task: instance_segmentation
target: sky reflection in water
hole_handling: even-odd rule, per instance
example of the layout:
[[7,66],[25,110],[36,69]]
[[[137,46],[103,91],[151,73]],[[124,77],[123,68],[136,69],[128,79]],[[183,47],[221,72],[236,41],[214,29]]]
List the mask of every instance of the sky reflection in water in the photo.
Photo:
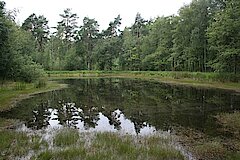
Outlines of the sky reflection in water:
[[[76,128],[81,132],[89,131],[92,132],[96,131],[103,132],[114,132],[118,131],[129,134],[136,134],[134,124],[131,120],[127,119],[122,112],[118,109],[111,114],[114,115],[115,120],[118,122],[118,126],[114,126],[114,125],[109,123],[109,120],[103,113],[99,112],[97,116],[99,118],[95,123],[97,124],[93,127],[90,127],[84,126],[84,122],[80,116],[72,116],[73,120],[71,120],[67,121],[65,125],[69,126]],[[62,126],[57,115],[58,115],[58,111],[55,109],[49,109],[48,111],[51,113],[49,119],[48,124],[49,122],[48,128],[61,128]],[[150,126],[146,123],[145,122],[145,127],[141,128],[139,133],[137,134],[146,135],[151,134],[155,132],[156,130],[155,128]],[[74,113],[77,115],[82,114],[83,110],[79,108],[78,109],[76,108],[77,111]]]
[[233,92],[217,89],[207,89],[169,85],[157,82],[129,79],[107,78],[103,79],[79,79],[63,80],[63,83],[69,84],[69,88],[35,95],[35,96],[22,101],[16,107],[9,111],[0,113],[0,117],[6,118],[17,119],[23,121],[26,127],[35,130],[39,130],[66,126],[78,129],[83,132],[90,131],[117,131],[132,134],[150,134],[156,131],[161,131],[172,132],[177,127],[196,129],[210,135],[214,135],[218,134],[217,129],[219,125],[214,118],[214,115],[224,112],[233,112],[240,109],[240,96]]

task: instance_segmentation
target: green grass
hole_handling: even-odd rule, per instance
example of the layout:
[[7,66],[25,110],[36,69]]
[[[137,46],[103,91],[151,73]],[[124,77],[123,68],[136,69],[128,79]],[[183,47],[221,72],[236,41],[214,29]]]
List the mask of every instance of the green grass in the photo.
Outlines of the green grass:
[[37,80],[34,84],[34,87],[37,88],[45,88],[47,85],[47,80],[45,79],[41,79]]
[[0,131],[4,129],[13,127],[16,123],[17,121],[16,120],[8,119],[0,118]]
[[76,160],[81,159],[86,157],[86,150],[82,147],[69,147],[71,148],[64,149],[60,151],[59,150],[57,151],[46,151],[41,153],[36,157],[38,158],[34,157],[31,159],[46,160]]
[[[185,159],[181,152],[174,147],[172,142],[176,140],[169,136],[165,137],[155,134],[156,135],[142,136],[123,135],[116,133],[109,132],[97,133],[80,133],[75,129],[64,128],[57,131],[53,139],[53,146],[50,146],[38,136],[27,136],[26,133],[5,130],[0,132],[0,144],[1,158],[6,159],[20,157],[24,157],[31,149],[35,154],[32,155],[31,159],[46,160],[72,160],[76,159],[93,160],[111,159],[134,160],[136,159],[141,160],[157,160],[161,159],[166,160],[181,160]],[[215,139],[207,137],[204,135],[193,130],[189,130],[184,133],[184,137],[180,136],[181,140],[188,146],[187,149],[193,154],[196,159],[211,160],[220,160],[231,159],[235,160],[239,159],[240,152],[238,152],[239,148],[235,151],[229,150],[226,145],[223,139]]]
[[13,89],[18,90],[25,90],[27,86],[28,85],[24,82],[16,82],[15,84],[15,88]]
[[11,130],[2,130],[4,131],[0,131],[0,159],[13,159],[13,157],[22,157],[26,156],[29,151],[32,150],[40,150],[42,146],[45,147],[47,147],[47,143],[41,140],[41,138],[37,136],[28,136],[26,133],[22,132],[18,132]]
[[[52,159],[67,160],[78,159],[93,160],[112,159],[133,160],[137,159],[141,160],[150,159],[162,159],[167,160],[173,159],[180,160],[185,159],[183,155],[171,145],[171,139],[163,138],[159,136],[154,135],[147,137],[139,137],[128,135],[122,135],[115,133],[110,133],[106,132],[102,133],[81,133],[79,138],[79,133],[77,133],[77,130],[71,129],[68,130],[64,129],[58,132],[55,137],[54,140],[55,147],[50,150],[43,151],[32,159],[48,160]],[[60,147],[60,149],[56,148]],[[74,137],[76,138],[69,138]]]
[[235,74],[230,73],[226,73],[202,72],[190,72],[162,71],[47,71],[47,75],[50,77],[75,77],[94,76],[134,76],[144,76],[157,77],[179,79],[192,79],[200,81],[211,81],[230,82],[240,82],[240,74],[235,75]]
[[[8,82],[0,86],[0,112],[6,110],[7,110],[14,106],[15,102],[29,96],[31,94],[32,94],[49,91],[55,89],[61,88],[65,86],[54,82],[50,82],[50,81],[48,82],[39,82],[33,83],[15,82]],[[41,84],[36,84],[36,83],[40,83]]]
[[79,136],[79,132],[77,130],[68,128],[66,129],[60,130],[55,136],[54,141],[54,145],[60,147],[64,147],[72,145],[77,144],[78,141],[80,137]]

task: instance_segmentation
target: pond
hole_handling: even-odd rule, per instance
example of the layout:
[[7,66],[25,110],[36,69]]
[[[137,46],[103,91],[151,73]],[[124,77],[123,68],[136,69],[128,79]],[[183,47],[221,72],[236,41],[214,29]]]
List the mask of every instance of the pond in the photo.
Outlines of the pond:
[[240,95],[230,91],[215,89],[208,89],[188,87],[172,85],[151,81],[147,81],[136,79],[110,78],[93,78],[91,79],[78,79],[60,80],[61,83],[69,84],[69,88],[38,94],[32,97],[19,102],[16,107],[9,111],[0,113],[0,116],[5,118],[18,119],[24,123],[23,127],[26,127],[32,130],[41,130],[61,127],[66,126],[78,129],[83,132],[88,131],[106,131],[121,132],[135,135],[138,134],[150,134],[159,131],[173,132],[176,127],[192,128],[200,131],[212,136],[218,134],[216,130],[218,126],[213,115],[223,112],[232,112],[240,109]]

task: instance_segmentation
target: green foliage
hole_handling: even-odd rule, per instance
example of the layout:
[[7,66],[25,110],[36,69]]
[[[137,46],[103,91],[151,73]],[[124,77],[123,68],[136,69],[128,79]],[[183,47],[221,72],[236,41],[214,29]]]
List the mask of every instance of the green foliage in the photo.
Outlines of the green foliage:
[[69,71],[76,70],[81,70],[86,68],[84,61],[84,59],[81,55],[81,53],[77,53],[76,48],[77,47],[73,47],[69,49],[65,58],[65,64],[64,68],[67,70],[71,70]]
[[122,18],[121,18],[119,14],[114,20],[114,21],[109,23],[109,27],[104,31],[103,30],[102,36],[105,38],[109,38],[118,36],[118,32],[121,31],[117,28],[120,27]]
[[117,37],[110,37],[112,38],[102,39],[104,40],[99,40],[95,47],[93,51],[94,61],[96,65],[95,69],[98,70],[113,70],[118,68],[118,64],[116,62],[115,64],[118,55],[121,51],[121,49],[119,46],[119,45],[121,42],[121,40]]
[[83,59],[86,66],[88,70],[92,70],[93,68],[93,49],[98,38],[99,33],[99,27],[98,23],[95,19],[87,18],[89,17],[84,17],[83,21],[83,25],[80,28],[80,29],[78,33],[78,43],[82,43],[81,44],[84,49],[85,53],[83,53],[83,55],[84,59]]
[[32,36],[27,32],[21,29],[13,22],[7,17],[3,14],[0,18],[2,20],[0,24],[0,29],[1,33],[0,44],[0,77],[3,79],[10,79],[23,81],[27,82],[31,82],[37,79],[41,76],[42,76],[43,71],[39,65],[32,61],[31,55],[35,50]]
[[1,76],[4,80],[6,78],[9,71],[8,65],[8,61],[11,61],[12,59],[11,55],[9,53],[9,44],[6,42],[8,42],[9,34],[10,30],[9,29],[11,25],[11,24],[7,19],[5,16],[5,2],[1,1],[0,2],[0,36],[1,34],[0,39],[0,78]]
[[40,52],[42,52],[44,51],[44,47],[47,42],[49,33],[49,28],[47,24],[48,22],[44,16],[37,16],[33,13],[25,20],[21,27],[23,30],[30,31],[31,33],[34,38],[35,44],[36,49]]
[[27,82],[31,82],[36,80],[40,77],[43,76],[43,72],[42,67],[34,62],[33,61],[30,54],[34,52],[34,45],[31,40],[31,36],[17,27],[16,26],[12,26],[12,30],[9,36],[9,53],[8,53],[11,58],[6,61],[7,64],[8,62],[8,70],[5,71],[7,75],[6,74],[7,78],[10,78]]
[[22,62],[19,66],[19,68],[14,71],[16,71],[15,75],[16,77],[15,79],[27,82],[29,83],[35,81],[44,76],[44,72],[42,68],[37,64],[30,59],[25,59],[25,61],[24,62],[20,61],[21,62]]
[[239,32],[240,24],[238,16],[240,12],[238,0],[231,0],[227,1],[219,0],[193,0],[190,4],[186,5],[179,9],[179,14],[176,16],[158,17],[150,20],[146,20],[137,12],[133,25],[120,31],[121,20],[121,16],[119,15],[111,21],[106,29],[99,33],[99,23],[93,18],[84,17],[82,26],[78,27],[77,22],[78,16],[69,9],[65,9],[62,15],[60,14],[61,20],[55,28],[57,31],[50,35],[49,32],[48,21],[43,15],[39,16],[33,13],[25,20],[20,29],[7,15],[4,2],[0,1],[0,78],[5,79],[22,80],[28,82],[38,79],[42,74],[42,67],[47,70],[122,70],[145,71],[179,71],[202,72],[220,72],[219,77],[222,82],[225,79],[236,82],[232,76],[224,78],[225,72],[237,74],[240,68],[240,51]]
[[[77,14],[71,12],[71,9],[67,8],[68,9],[65,9],[63,14],[60,14],[60,16],[62,20],[59,23],[58,21],[58,26],[56,27],[57,31],[56,33],[59,38],[66,40],[64,41],[70,42],[76,37],[77,29],[76,31],[77,26],[77,22],[76,22],[78,18]],[[66,45],[68,45],[67,43]]]
[[208,29],[208,34],[210,46],[211,51],[215,54],[215,59],[213,59],[211,63],[214,68],[218,71],[233,72],[236,74],[238,72],[240,64],[240,47],[239,34],[240,21],[238,17],[240,13],[240,8],[239,10],[240,2],[237,0],[230,0],[225,2],[226,5],[224,10],[220,10],[216,13],[214,17],[214,21],[213,21]]

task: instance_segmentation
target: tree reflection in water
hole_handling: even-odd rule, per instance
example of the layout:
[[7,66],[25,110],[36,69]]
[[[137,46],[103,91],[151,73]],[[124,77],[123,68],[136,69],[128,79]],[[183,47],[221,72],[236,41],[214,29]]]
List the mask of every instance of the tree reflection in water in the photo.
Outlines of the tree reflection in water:
[[77,121],[79,120],[78,116],[79,114],[78,110],[75,106],[75,103],[67,103],[63,101],[59,101],[59,103],[56,108],[57,108],[57,112],[54,115],[57,117],[51,120],[58,120],[60,125],[66,126],[68,127],[72,127],[76,128]]
[[32,118],[28,117],[30,118],[26,121],[28,127],[31,128],[36,129],[36,130],[44,128],[49,125],[49,121],[51,117],[50,114],[51,114],[48,110],[48,104],[44,102],[42,103],[41,103],[36,107],[37,109],[32,111]]
[[136,134],[143,132],[149,133],[155,130],[160,130],[167,131],[171,130],[176,126],[192,128],[197,129],[213,135],[216,130],[217,124],[212,116],[221,112],[230,112],[240,109],[240,96],[233,93],[235,92],[216,89],[205,89],[189,87],[167,85],[162,83],[138,80],[109,78],[103,79],[81,79],[63,80],[71,87],[64,89],[40,94],[20,102],[18,106],[7,112],[0,113],[0,117],[6,118],[19,119],[24,122],[28,128],[37,129],[43,129],[47,127],[53,127],[65,126],[75,128],[84,131],[92,130],[109,131],[125,131],[129,133]]

